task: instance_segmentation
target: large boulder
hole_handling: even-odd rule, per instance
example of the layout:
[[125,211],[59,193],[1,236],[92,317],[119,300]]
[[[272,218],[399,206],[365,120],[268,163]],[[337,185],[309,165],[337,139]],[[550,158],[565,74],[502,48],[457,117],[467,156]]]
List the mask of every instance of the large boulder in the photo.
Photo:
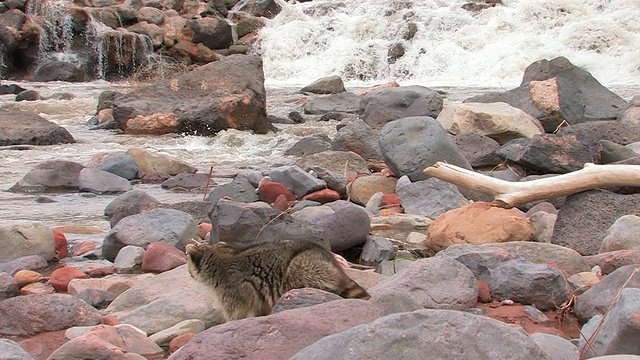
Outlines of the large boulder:
[[19,145],[50,145],[66,143],[76,143],[71,134],[63,127],[55,124],[30,111],[23,111],[7,109],[3,109],[0,113],[0,128],[3,130],[0,133],[0,146]]
[[640,217],[635,215],[626,215],[617,219],[613,225],[607,230],[607,235],[602,242],[599,253],[602,253],[619,250],[640,250]]
[[540,120],[546,132],[552,133],[564,120],[573,125],[587,121],[606,120],[614,120],[626,106],[626,101],[600,84],[589,72],[574,65],[567,58],[559,57],[549,61],[545,59],[537,61],[528,66],[523,77],[522,84],[517,88],[505,92],[484,94],[467,99],[465,102],[481,102],[485,103],[504,102],[521,109]]
[[40,67],[30,81],[37,82],[61,81],[72,82],[81,82],[85,81],[85,74],[83,70],[68,62],[62,61],[52,61]]
[[196,44],[201,43],[210,49],[224,49],[233,44],[232,30],[230,25],[223,18],[211,17],[204,17],[202,18],[193,18],[187,22],[187,26],[193,33],[192,42]]
[[443,97],[435,91],[422,86],[415,85],[390,88],[386,88],[372,91],[363,97],[360,104],[360,108],[362,113],[361,118],[370,126],[375,129],[380,129],[384,127],[386,123],[402,118],[409,117],[420,117],[424,116],[429,117],[436,118],[442,110],[443,104]]
[[79,190],[82,192],[90,192],[96,194],[121,194],[133,189],[131,185],[127,179],[106,171],[95,168],[83,168],[79,174]]
[[435,178],[413,182],[405,182],[406,178],[400,178],[395,189],[405,213],[425,216],[431,219],[435,219],[447,211],[467,205],[470,202],[463,196],[455,185]]
[[360,109],[359,105],[361,98],[355,94],[350,92],[342,92],[340,93],[332,94],[324,96],[315,97],[306,102],[303,107],[304,113],[316,115],[332,113],[349,113],[354,114],[359,113]]
[[242,130],[250,130],[262,134],[274,129],[266,116],[266,96],[261,58],[256,56],[232,55],[220,61],[209,63],[174,79],[140,89],[114,99],[113,115],[118,127],[126,132],[129,127],[146,128],[149,133],[158,133],[154,130],[159,126],[163,128],[163,132],[172,132],[203,135],[212,135],[221,130],[232,128]]
[[304,87],[299,92],[306,92],[318,94],[330,94],[346,92],[343,81],[338,75],[332,75],[334,76],[323,77]]
[[184,251],[186,245],[198,236],[198,226],[196,221],[190,214],[177,210],[160,208],[127,217],[118,222],[110,231],[104,239],[102,249],[102,254],[104,258],[113,262],[117,254],[120,249],[128,245],[132,245],[146,248],[150,243],[159,241],[173,245],[177,248]]
[[406,117],[386,123],[380,133],[380,145],[383,156],[386,163],[396,176],[407,175],[413,182],[430,178],[422,172],[425,168],[439,161],[445,162],[471,170],[471,167],[447,132],[434,118],[426,116],[418,116],[416,117]]
[[14,192],[54,192],[79,191],[79,173],[84,167],[83,165],[73,162],[61,160],[51,160],[37,165],[33,168],[20,180],[8,190]]
[[198,170],[193,166],[177,158],[140,148],[133,147],[127,150],[126,155],[130,156],[135,162],[142,174],[148,174],[156,172],[162,172],[171,175],[175,175],[183,173],[194,173]]
[[53,230],[39,223],[25,223],[14,225],[0,225],[0,255],[0,263],[12,261],[25,256],[34,255],[38,255],[47,260],[53,260],[56,254],[54,235]]
[[360,119],[357,119],[350,121],[344,126],[340,127],[331,144],[331,150],[340,151],[351,151],[357,153],[365,159],[382,159],[382,155],[380,149],[378,132],[373,129]]
[[34,360],[34,358],[18,344],[12,340],[6,339],[0,339],[0,360]]
[[459,358],[478,359],[500,359],[511,360],[520,359],[524,360],[535,359],[544,360],[552,358],[547,355],[520,329],[490,318],[452,310],[419,310],[413,312],[393,314],[364,325],[357,326],[337,334],[325,337],[294,355],[290,360],[316,359],[314,360],[350,358],[354,360],[377,359],[455,359]]

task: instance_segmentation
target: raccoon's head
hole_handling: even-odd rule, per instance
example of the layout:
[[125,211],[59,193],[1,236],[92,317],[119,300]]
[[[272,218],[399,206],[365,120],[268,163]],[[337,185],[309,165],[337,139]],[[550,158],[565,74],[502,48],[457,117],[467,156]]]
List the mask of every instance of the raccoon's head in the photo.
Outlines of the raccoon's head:
[[199,244],[187,244],[185,250],[186,250],[187,258],[188,270],[193,279],[199,280],[200,276],[201,269],[202,263],[205,253],[204,248]]

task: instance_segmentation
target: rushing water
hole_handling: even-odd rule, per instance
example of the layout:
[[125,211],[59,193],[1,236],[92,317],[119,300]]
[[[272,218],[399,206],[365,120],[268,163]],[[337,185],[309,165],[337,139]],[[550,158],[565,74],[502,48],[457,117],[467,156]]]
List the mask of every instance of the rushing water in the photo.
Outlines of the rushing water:
[[[528,1],[503,1],[506,5],[474,14],[461,9],[462,1],[434,0],[348,0],[338,1],[315,0],[309,3],[283,4],[283,10],[261,33],[259,52],[263,57],[268,89],[268,114],[284,117],[290,111],[301,109],[294,102],[299,99],[298,88],[322,76],[337,74],[346,79],[349,90],[389,80],[398,80],[402,85],[419,84],[447,92],[447,101],[458,101],[479,93],[505,90],[517,85],[526,66],[533,61],[562,55],[588,70],[606,86],[627,99],[640,92],[640,0]],[[299,139],[313,133],[335,134],[335,122],[310,121],[297,125],[278,125],[279,132],[260,135],[232,130],[224,131],[213,137],[168,135],[162,136],[141,136],[121,135],[105,130],[89,130],[86,121],[94,114],[99,94],[108,88],[126,92],[130,84],[99,81],[79,84],[59,83],[20,83],[23,87],[38,90],[45,97],[57,92],[69,92],[76,96],[74,100],[45,100],[15,103],[11,95],[0,96],[0,110],[11,108],[31,110],[69,130],[76,140],[76,144],[32,147],[28,150],[0,149],[0,190],[8,189],[36,165],[47,160],[60,159],[86,164],[94,155],[104,152],[125,151],[131,147],[142,147],[179,158],[206,173],[212,165],[214,180],[221,183],[242,169],[259,169],[295,161],[282,154]],[[74,225],[92,225],[107,230],[109,225],[103,215],[104,207],[116,196],[93,196],[85,194],[44,194],[57,201],[52,203],[36,202],[38,194],[18,194],[0,191],[0,222],[39,221],[49,226]],[[136,185],[161,201],[170,202],[201,199],[203,194],[171,192],[161,189],[159,185]],[[388,63],[387,52],[390,46],[399,42],[403,44],[406,54],[394,63]],[[412,40],[402,40],[408,22],[415,22],[417,30]]]

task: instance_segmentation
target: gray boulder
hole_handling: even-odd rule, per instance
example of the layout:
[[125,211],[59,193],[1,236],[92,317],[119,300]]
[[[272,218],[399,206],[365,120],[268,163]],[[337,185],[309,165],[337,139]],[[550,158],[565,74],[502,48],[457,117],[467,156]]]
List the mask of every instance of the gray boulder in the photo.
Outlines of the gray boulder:
[[304,170],[308,171],[313,169],[320,168],[329,173],[334,177],[340,177],[345,179],[349,177],[356,176],[360,174],[371,174],[367,162],[361,157],[355,154],[349,152],[329,150],[304,156],[296,161],[295,164]]
[[95,168],[85,168],[80,171],[78,179],[79,191],[84,192],[89,192],[100,195],[101,194],[121,194],[133,189],[133,188],[127,179],[106,171]]
[[579,349],[571,342],[559,336],[545,333],[534,333],[528,336],[529,338],[534,341],[549,358],[560,360],[579,360]]
[[369,233],[370,225],[370,219],[366,211],[360,207],[356,206],[347,206],[335,210],[334,212],[321,217],[314,222],[324,231],[324,239],[329,242],[332,251],[337,252],[345,250],[365,242]]
[[585,163],[594,161],[588,140],[584,137],[578,136],[571,134],[544,134],[533,136],[526,146],[517,163],[528,169],[541,174],[556,173],[566,173],[582,169]]
[[392,242],[387,238],[379,236],[368,235],[363,247],[360,256],[360,263],[364,265],[373,266],[377,266],[381,261],[393,259],[395,252]]
[[18,296],[20,293],[18,286],[11,275],[5,272],[0,272],[0,301],[13,297]]
[[0,255],[0,262],[9,262],[25,256],[34,255],[38,255],[49,261],[53,259],[56,255],[54,236],[52,229],[39,223],[24,223],[26,224],[6,225],[0,225]]
[[13,341],[8,339],[0,339],[0,360],[34,360],[31,354],[24,350],[20,345]]
[[128,245],[138,246],[146,249],[148,244],[154,242],[163,242],[173,245],[177,248],[184,251],[186,245],[196,238],[198,233],[198,224],[190,214],[181,211],[170,209],[155,209],[146,212],[126,217],[120,221],[117,225],[112,228],[103,241],[102,252],[103,257],[110,261],[114,261],[120,249]]
[[402,289],[408,291],[424,308],[437,309],[448,309],[463,310],[474,306],[477,300],[478,294],[477,281],[472,272],[462,264],[454,260],[446,258],[428,258],[415,261],[400,272],[386,279],[369,289],[369,293],[374,296],[380,291],[387,289]]
[[14,192],[61,192],[78,191],[79,187],[79,173],[84,167],[83,165],[73,162],[61,160],[51,160],[37,165],[33,168],[20,180],[8,190]]
[[360,119],[356,119],[347,122],[347,124],[339,129],[331,144],[331,150],[340,151],[352,151],[360,155],[365,159],[373,159],[377,160],[382,159],[382,154],[380,149],[378,132],[372,128]]
[[108,156],[103,163],[99,165],[100,169],[119,176],[129,180],[140,178],[141,173],[134,159],[130,156],[121,152],[120,154],[112,154],[112,156]]
[[13,276],[17,271],[24,270],[39,270],[48,267],[48,264],[46,259],[40,255],[31,255],[27,256],[24,256],[8,262],[0,262],[0,273],[5,272]]
[[110,221],[111,227],[115,226],[121,219],[131,215],[137,214],[150,208],[151,208],[151,205],[160,203],[154,198],[143,191],[138,189],[129,191],[117,197],[113,200],[105,207],[104,214]]
[[607,230],[606,236],[602,242],[599,253],[621,250],[640,250],[640,216],[632,215],[624,215],[616,220],[614,224]]
[[496,153],[500,148],[500,144],[492,138],[474,132],[472,133],[466,133],[455,136],[455,142],[462,154],[469,162],[472,167],[494,166],[501,163],[501,159]]
[[403,209],[406,214],[421,215],[431,219],[435,219],[440,215],[450,210],[455,209],[468,204],[469,202],[460,192],[456,186],[450,183],[434,178],[413,182],[406,183],[401,177],[396,187],[396,191]]
[[360,102],[361,98],[355,94],[350,92],[344,92],[323,96],[315,97],[306,102],[303,106],[304,113],[306,114],[319,115],[331,113],[345,113],[356,114],[360,112]]
[[420,310],[412,312],[392,314],[367,324],[354,327],[343,332],[325,337],[294,355],[290,360],[317,359],[343,359],[347,358],[355,360],[382,359],[488,359],[523,360],[536,359],[543,360],[556,358],[547,355],[520,329],[490,318],[453,310]]
[[423,116],[421,117],[407,117],[387,123],[382,129],[380,136],[380,145],[383,156],[386,163],[396,176],[407,175],[413,181],[425,180],[429,177],[422,172],[424,168],[432,165],[436,162],[441,161],[456,165],[471,170],[471,166],[461,153],[451,138],[438,122],[430,117]]
[[346,92],[343,81],[338,75],[332,75],[334,76],[323,77],[304,87],[299,92],[305,92],[319,94],[332,94]]
[[217,185],[215,181],[209,179],[208,174],[200,173],[181,173],[171,178],[166,180],[161,184],[161,188],[166,189],[172,189],[177,188],[192,191],[204,189],[207,184],[212,187]]
[[380,129],[389,122],[395,120],[408,117],[431,117],[435,119],[441,111],[443,106],[443,97],[435,91],[422,86],[415,85],[390,88],[386,88],[372,91],[363,97],[360,103],[361,116],[362,120],[374,129]]
[[327,136],[323,134],[315,134],[303,138],[298,141],[290,148],[285,151],[285,155],[291,155],[299,157],[325,151],[330,150],[331,146],[331,139]]
[[305,195],[316,190],[324,189],[327,186],[325,182],[312,176],[297,165],[292,166],[283,166],[272,169],[269,173],[269,176],[273,181],[281,183],[291,190],[296,197],[300,199]]
[[635,95],[629,102],[627,106],[618,116],[617,121],[621,123],[628,124],[640,124],[640,95]]
[[52,61],[42,66],[37,70],[35,75],[31,79],[31,81],[36,82],[62,81],[69,82],[85,82],[85,74],[83,70],[68,62],[62,61]]
[[208,194],[206,201],[216,203],[222,198],[226,198],[234,201],[250,203],[260,200],[255,188],[250,182],[247,177],[238,175],[229,183],[217,186]]
[[0,115],[0,127],[3,130],[0,134],[0,146],[19,145],[51,145],[65,143],[76,143],[71,134],[63,127],[50,122],[33,112],[7,109],[5,108]]
[[387,314],[391,314],[405,312],[410,312],[424,309],[421,303],[414,297],[411,294],[408,290],[401,288],[396,288],[388,287],[376,291],[371,297],[370,301],[377,303],[385,308]]

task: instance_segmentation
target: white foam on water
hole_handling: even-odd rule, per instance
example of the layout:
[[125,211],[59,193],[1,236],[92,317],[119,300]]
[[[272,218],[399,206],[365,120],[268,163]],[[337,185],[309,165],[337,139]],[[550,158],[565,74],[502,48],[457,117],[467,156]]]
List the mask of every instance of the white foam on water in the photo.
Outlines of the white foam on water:
[[[263,57],[267,84],[271,86],[292,86],[305,85],[321,77],[337,74],[353,86],[395,80],[403,84],[418,83],[433,86],[487,86],[511,88],[520,82],[525,68],[534,61],[562,56],[593,74],[604,85],[640,85],[640,0],[505,0],[503,5],[477,12],[470,12],[460,8],[467,1],[429,0],[341,0],[315,0],[311,2],[292,4],[281,2],[283,9],[260,33],[258,51]],[[405,49],[405,54],[394,63],[388,61],[388,50],[399,42]],[[410,24],[414,23],[418,30],[411,40],[402,39]]]

